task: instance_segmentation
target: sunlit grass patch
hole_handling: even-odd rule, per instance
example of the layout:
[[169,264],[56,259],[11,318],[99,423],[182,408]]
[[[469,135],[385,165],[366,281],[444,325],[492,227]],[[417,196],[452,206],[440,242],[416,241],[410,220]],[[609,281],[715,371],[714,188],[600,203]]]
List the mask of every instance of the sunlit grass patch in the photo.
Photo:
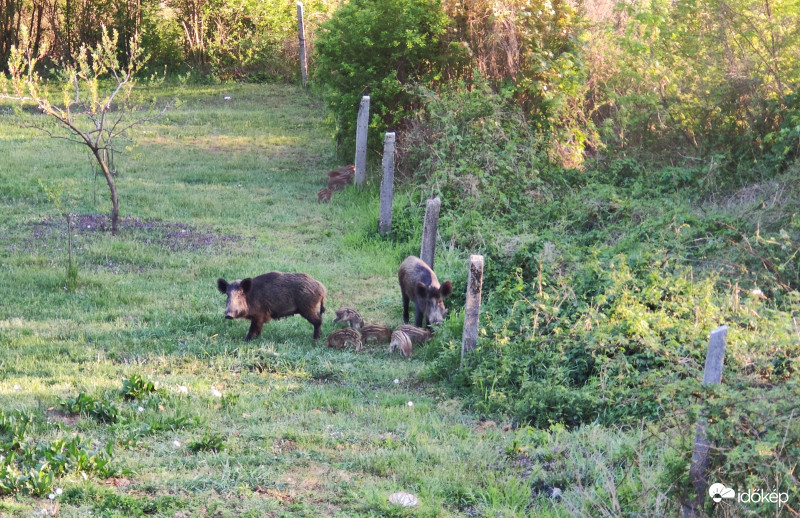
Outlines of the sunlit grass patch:
[[[160,90],[157,95],[182,97],[183,106],[136,130],[137,144],[117,156],[122,230],[114,237],[105,230],[109,204],[103,184],[96,186],[87,158],[73,146],[10,126],[0,114],[0,182],[0,287],[0,408],[34,412],[33,441],[79,433],[94,446],[112,443],[117,475],[106,477],[71,473],[57,479],[64,492],[55,500],[61,516],[191,516],[194,511],[223,515],[342,516],[376,515],[461,516],[477,510],[487,468],[517,469],[504,458],[501,433],[491,438],[474,427],[475,419],[436,386],[420,381],[424,353],[409,360],[388,353],[388,346],[371,345],[361,352],[328,350],[324,337],[336,327],[331,321],[338,305],[357,306],[368,322],[396,326],[401,320],[397,265],[416,248],[377,234],[379,170],[371,164],[367,188],[338,191],[329,205],[316,204],[316,191],[325,184],[325,172],[338,166],[318,98],[292,87],[222,85]],[[322,340],[312,340],[312,326],[298,315],[267,323],[260,338],[244,343],[248,321],[224,320],[225,297],[216,290],[216,278],[238,279],[272,271],[307,272],[327,285]],[[76,217],[72,235],[78,274],[75,286],[66,287],[64,261],[67,231],[37,181],[41,177],[71,179],[77,188],[68,208]],[[41,498],[21,492],[13,497],[0,495],[0,515],[29,516],[41,507]],[[417,493],[421,503],[417,511],[399,511],[388,503],[388,495],[403,490]],[[446,275],[457,275],[455,252],[443,249],[439,259]]]

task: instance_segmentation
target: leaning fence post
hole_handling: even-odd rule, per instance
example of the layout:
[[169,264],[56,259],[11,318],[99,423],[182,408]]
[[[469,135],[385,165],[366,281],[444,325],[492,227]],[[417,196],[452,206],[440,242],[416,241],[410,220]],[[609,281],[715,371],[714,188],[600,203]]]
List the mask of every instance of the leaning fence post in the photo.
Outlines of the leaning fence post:
[[423,227],[420,257],[432,270],[434,266],[434,260],[436,240],[438,229],[438,223],[441,201],[439,197],[428,199],[426,203],[426,209]]
[[299,40],[300,60],[302,86],[305,87],[307,82],[307,57],[305,36],[304,29],[304,25],[303,6],[302,2],[297,2],[297,19]]
[[380,208],[379,233],[387,233],[391,228],[392,218],[394,163],[395,141],[395,132],[387,132],[385,135],[384,149],[382,162],[383,174],[383,179],[381,184],[380,199]]
[[484,265],[484,257],[481,255],[470,255],[468,278],[466,293],[465,316],[462,338],[462,345],[461,358],[462,362],[467,354],[475,349],[477,344],[479,319]]
[[[693,518],[702,516],[702,511],[708,486],[707,471],[711,446],[706,437],[707,421],[702,410],[696,425],[696,432],[689,474],[691,482],[696,492],[695,499],[683,504],[683,518]],[[721,326],[711,332],[705,365],[703,381],[703,385],[719,384],[721,381],[728,326]]]
[[366,162],[369,118],[370,98],[368,95],[362,97],[357,117],[356,138],[355,171],[355,183],[360,186],[364,183],[366,175]]

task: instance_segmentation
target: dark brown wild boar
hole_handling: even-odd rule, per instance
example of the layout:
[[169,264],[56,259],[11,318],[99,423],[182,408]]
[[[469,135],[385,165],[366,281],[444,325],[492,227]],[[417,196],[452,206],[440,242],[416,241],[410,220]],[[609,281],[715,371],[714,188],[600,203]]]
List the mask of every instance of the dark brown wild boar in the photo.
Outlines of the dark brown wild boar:
[[426,321],[426,325],[441,323],[446,313],[443,299],[449,297],[452,292],[452,284],[449,280],[440,285],[435,273],[427,264],[417,257],[410,256],[403,261],[398,271],[398,278],[401,290],[403,306],[403,315],[404,323],[409,324],[409,302],[413,300],[415,308],[415,324],[418,328],[423,326],[423,316]]
[[299,314],[314,326],[314,339],[319,339],[326,290],[322,284],[307,274],[271,272],[266,274],[229,283],[223,279],[218,279],[217,284],[219,291],[227,295],[225,318],[230,319],[245,318],[250,320],[251,324],[245,340],[249,340],[260,335],[264,323],[292,315]]

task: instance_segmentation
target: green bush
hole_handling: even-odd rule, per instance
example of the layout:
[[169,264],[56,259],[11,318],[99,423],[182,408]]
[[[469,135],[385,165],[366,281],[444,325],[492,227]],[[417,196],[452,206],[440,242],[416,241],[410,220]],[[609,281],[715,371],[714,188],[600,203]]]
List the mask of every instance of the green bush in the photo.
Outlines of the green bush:
[[61,405],[65,411],[71,414],[82,415],[86,415],[94,418],[103,423],[112,423],[116,422],[119,416],[119,410],[112,400],[104,398],[97,397],[84,393],[79,393],[76,397],[66,399]]
[[316,42],[316,63],[315,80],[322,86],[327,104],[334,116],[339,150],[345,156],[351,156],[354,149],[356,116],[362,95],[370,95],[370,146],[378,149],[381,132],[398,127],[410,113],[414,97],[407,91],[406,86],[418,82],[429,84],[441,80],[439,61],[445,52],[442,38],[449,23],[439,1],[415,0],[353,0],[341,6],[328,21],[322,24]]
[[0,409],[0,478],[0,496],[21,493],[43,496],[51,492],[56,478],[71,473],[80,473],[95,474],[105,477],[113,476],[117,470],[112,466],[113,452],[113,444],[109,442],[103,450],[93,450],[88,442],[76,435],[67,440],[59,438],[49,441],[28,441],[28,430],[35,421],[34,416],[21,412],[5,412]]
[[154,383],[137,374],[133,374],[130,378],[123,379],[123,385],[121,391],[122,396],[126,400],[141,400],[156,394],[164,394],[163,390],[157,390]]
[[442,200],[440,227],[452,234],[456,242],[466,247],[486,246],[488,235],[494,232],[517,233],[524,230],[526,218],[533,204],[550,198],[552,190],[543,179],[550,168],[547,156],[548,135],[532,128],[522,111],[508,98],[493,92],[485,82],[479,81],[468,88],[464,83],[450,92],[438,95],[421,87],[418,91],[423,108],[408,125],[409,129],[401,136],[402,172],[422,184],[418,197],[440,196]]
[[225,442],[223,436],[216,434],[205,434],[203,437],[195,441],[192,441],[187,444],[187,448],[193,453],[206,452],[217,453],[225,449]]

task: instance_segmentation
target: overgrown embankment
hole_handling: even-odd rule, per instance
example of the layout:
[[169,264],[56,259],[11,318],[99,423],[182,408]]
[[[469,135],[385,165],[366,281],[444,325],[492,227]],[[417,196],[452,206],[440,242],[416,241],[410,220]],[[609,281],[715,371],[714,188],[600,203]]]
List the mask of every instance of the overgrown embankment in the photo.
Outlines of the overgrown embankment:
[[[556,166],[548,154],[550,135],[530,127],[520,110],[487,89],[438,94],[423,92],[424,108],[403,140],[407,181],[418,202],[431,195],[442,196],[442,238],[467,254],[479,252],[487,255],[480,347],[459,370],[461,329],[456,315],[439,335],[439,352],[427,351],[429,379],[445,381],[482,413],[508,415],[542,429],[555,425],[655,423],[673,445],[678,460],[662,473],[665,488],[681,496],[692,445],[678,439],[692,428],[701,400],[710,405],[711,431],[719,450],[712,464],[713,475],[737,485],[770,486],[774,476],[783,490],[794,491],[791,459],[800,444],[794,423],[798,413],[800,338],[800,191],[797,164],[781,175],[724,191],[704,181],[715,172],[609,157],[587,162],[581,170]],[[729,326],[723,388],[710,393],[699,386],[710,331],[720,324]],[[413,226],[397,230],[409,236],[419,230]]]

